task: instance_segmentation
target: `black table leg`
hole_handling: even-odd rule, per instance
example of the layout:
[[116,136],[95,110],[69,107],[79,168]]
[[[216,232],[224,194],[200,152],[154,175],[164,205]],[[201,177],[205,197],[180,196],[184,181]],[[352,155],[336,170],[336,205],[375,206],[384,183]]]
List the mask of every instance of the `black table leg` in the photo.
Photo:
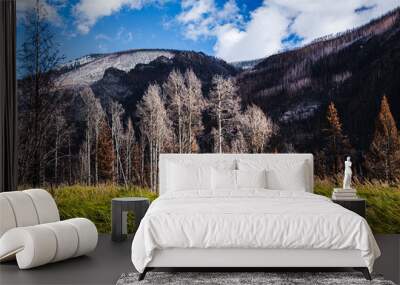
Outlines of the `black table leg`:
[[113,204],[112,207],[112,240],[115,241],[121,241],[123,240],[122,229],[122,208],[120,204]]

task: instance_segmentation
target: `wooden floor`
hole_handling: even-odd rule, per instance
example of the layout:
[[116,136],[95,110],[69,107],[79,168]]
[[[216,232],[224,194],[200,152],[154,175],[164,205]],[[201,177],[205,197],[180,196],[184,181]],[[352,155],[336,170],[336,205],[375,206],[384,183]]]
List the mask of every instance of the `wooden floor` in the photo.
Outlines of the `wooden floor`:
[[[100,235],[97,249],[89,255],[73,259],[28,270],[19,270],[15,262],[4,263],[0,265],[0,285],[25,284],[115,284],[121,274],[125,272],[133,272],[134,268],[131,262],[130,255],[131,239],[119,243],[115,243],[111,241],[110,235]],[[400,235],[377,235],[376,238],[382,252],[382,256],[375,262],[375,272],[383,274],[385,278],[393,281],[398,284],[400,283]]]

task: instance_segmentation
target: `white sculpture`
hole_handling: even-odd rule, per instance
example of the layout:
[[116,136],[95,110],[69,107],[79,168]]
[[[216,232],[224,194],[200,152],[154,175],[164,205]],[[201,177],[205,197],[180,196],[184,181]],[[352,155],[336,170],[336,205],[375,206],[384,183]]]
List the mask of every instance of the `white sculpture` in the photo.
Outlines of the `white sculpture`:
[[351,185],[352,171],[351,169],[352,163],[350,159],[350,156],[348,156],[345,162],[345,167],[343,183],[343,189],[351,189]]

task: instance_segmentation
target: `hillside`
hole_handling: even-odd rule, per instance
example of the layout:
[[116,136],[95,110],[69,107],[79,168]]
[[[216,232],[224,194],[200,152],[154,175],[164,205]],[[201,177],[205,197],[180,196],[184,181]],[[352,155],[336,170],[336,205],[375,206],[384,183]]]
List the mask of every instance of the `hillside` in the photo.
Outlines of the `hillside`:
[[145,50],[131,50],[107,54],[94,54],[81,57],[63,64],[57,72],[56,79],[56,88],[60,91],[68,93],[75,90],[79,90],[83,87],[90,86],[97,97],[101,98],[102,106],[106,109],[110,100],[115,100],[122,103],[128,115],[134,115],[134,111],[137,103],[142,97],[149,84],[155,82],[161,85],[174,68],[184,73],[188,68],[192,68],[201,81],[204,94],[207,94],[210,88],[213,75],[234,76],[238,73],[238,69],[229,64],[224,61],[200,52],[157,49],[147,49]]
[[255,66],[264,60],[262,57],[261,59],[249,60],[243,61],[229,62],[229,64],[240,70],[245,70],[254,68]]
[[[133,50],[107,54],[90,54],[69,62],[40,78],[29,76],[19,80],[19,127],[21,184],[39,179],[53,183],[79,183],[90,184],[102,178],[107,183],[135,183],[154,186],[153,179],[157,174],[157,153],[175,151],[184,146],[186,151],[212,152],[221,149],[226,152],[310,152],[315,154],[315,173],[323,177],[339,172],[340,166],[328,167],[349,153],[354,163],[354,175],[374,180],[376,171],[365,169],[366,162],[372,162],[366,155],[370,145],[382,96],[386,95],[393,115],[400,128],[400,7],[364,26],[336,35],[324,37],[302,47],[253,61],[229,63],[201,52],[157,49]],[[229,98],[223,104],[213,100],[209,105],[203,103],[193,81],[179,79],[179,74],[168,83],[178,85],[176,93],[172,87],[164,89],[160,99],[166,99],[168,95],[188,96],[189,87],[193,96],[184,98],[178,102],[164,100],[166,111],[153,89],[142,103],[142,113],[136,113],[136,107],[150,84],[163,84],[173,69],[182,72],[191,68],[202,83],[202,95],[208,99],[213,77],[217,75],[234,78],[242,106],[237,105],[235,98]],[[335,149],[327,147],[326,117],[327,107],[332,100],[336,105],[344,134],[349,137],[352,148],[348,147],[346,139],[335,155]],[[227,81],[220,81],[217,97],[236,89]],[[39,94],[33,89],[37,79],[43,80],[43,88]],[[267,119],[258,108],[247,109],[250,104],[257,104],[272,120]],[[225,126],[219,137],[215,128],[220,124]],[[222,116],[215,116],[217,110],[221,110]],[[182,141],[177,141],[180,130]],[[110,104],[113,100],[122,105]],[[179,110],[182,120],[177,120]]]
[[223,61],[201,53],[189,51],[174,51],[173,56],[169,57],[162,55],[153,60],[148,63],[138,63],[130,71],[124,71],[114,67],[109,68],[105,70],[103,78],[98,81],[90,85],[96,95],[101,98],[104,105],[109,99],[114,99],[120,101],[130,113],[134,111],[136,104],[142,97],[149,84],[155,82],[162,84],[173,69],[177,69],[183,73],[191,67],[202,82],[203,91],[206,95],[210,87],[211,81],[214,75],[219,74],[225,76],[235,76],[237,72],[235,68]]
[[108,54],[92,54],[74,60],[63,65],[56,80],[58,88],[64,90],[78,89],[84,86],[90,86],[97,97],[101,98],[104,108],[111,99],[121,102],[129,115],[133,115],[137,104],[150,82],[162,84],[174,68],[182,72],[191,67],[203,83],[203,92],[207,97],[213,75],[236,76],[239,94],[242,98],[245,106],[252,103],[259,105],[280,126],[280,136],[276,141],[274,147],[281,151],[287,151],[286,146],[291,144],[297,152],[316,152],[324,140],[321,131],[324,127],[326,109],[329,102],[334,101],[339,111],[345,133],[349,136],[353,146],[362,152],[368,149],[381,97],[387,95],[396,121],[400,122],[400,9],[397,9],[364,26],[335,35],[318,39],[306,46],[261,59],[244,62],[229,63],[200,52],[156,49],[134,50]]
[[62,66],[62,74],[57,78],[56,83],[59,88],[75,88],[89,85],[103,78],[105,70],[109,68],[115,68],[127,72],[134,68],[138,64],[146,64],[161,56],[168,58],[172,58],[174,55],[174,51],[164,50],[132,50],[128,51],[106,54],[89,55],[74,60],[67,63]]
[[385,94],[388,98],[396,121],[400,122],[400,9],[397,9],[364,26],[333,36],[320,39],[302,48],[270,56],[257,64],[253,69],[246,70],[238,76],[238,83],[240,87],[240,93],[246,103],[255,103],[260,106],[276,120],[281,124],[281,135],[284,142],[292,143],[297,151],[315,151],[321,145],[322,139],[321,129],[324,125],[324,120],[327,106],[330,101],[334,101],[337,107],[344,126],[344,132],[350,137],[352,145],[362,152],[368,148],[373,130],[374,123],[378,110],[381,97]]

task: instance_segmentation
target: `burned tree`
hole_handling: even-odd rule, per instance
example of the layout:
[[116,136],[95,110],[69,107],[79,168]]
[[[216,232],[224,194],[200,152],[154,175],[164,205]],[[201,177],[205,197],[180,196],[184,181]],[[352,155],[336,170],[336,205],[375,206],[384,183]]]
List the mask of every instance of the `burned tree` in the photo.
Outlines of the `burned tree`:
[[37,186],[44,180],[43,176],[47,165],[46,159],[44,153],[47,147],[46,143],[52,131],[55,111],[61,99],[61,94],[54,90],[54,71],[63,59],[49,24],[46,19],[46,8],[41,1],[37,0],[34,9],[29,11],[22,25],[25,35],[25,40],[21,48],[18,52],[18,56],[22,78],[19,82],[19,147],[20,151],[19,160],[19,167],[22,183],[29,183],[33,186]]

